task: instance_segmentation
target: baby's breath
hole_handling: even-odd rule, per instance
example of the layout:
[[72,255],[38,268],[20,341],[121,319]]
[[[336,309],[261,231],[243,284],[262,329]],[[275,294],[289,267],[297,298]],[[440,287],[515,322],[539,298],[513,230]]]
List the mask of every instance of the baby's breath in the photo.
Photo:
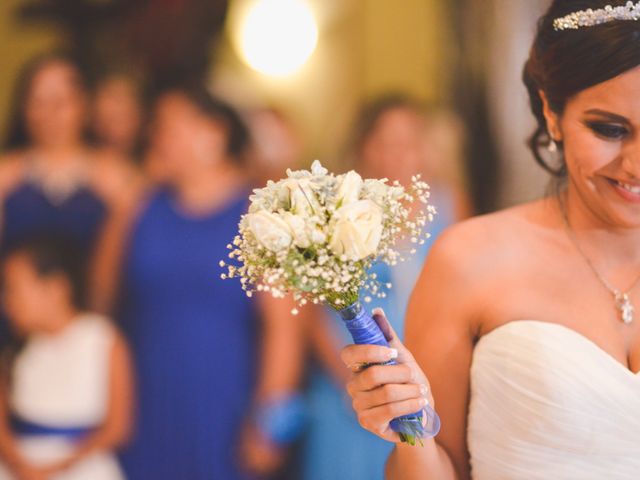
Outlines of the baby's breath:
[[[220,260],[220,266],[226,269],[221,278],[239,278],[241,286],[249,297],[256,292],[268,292],[278,299],[292,293],[296,306],[293,313],[306,304],[328,304],[336,309],[342,309],[357,301],[363,293],[365,301],[371,301],[373,297],[384,298],[391,285],[380,283],[370,269],[377,261],[393,266],[407,259],[407,254],[415,253],[415,246],[423,244],[428,235],[424,230],[435,214],[435,209],[429,202],[429,186],[416,175],[408,187],[383,179],[367,179],[362,181],[358,175],[335,175],[329,172],[316,160],[310,170],[287,171],[287,177],[277,182],[269,181],[264,188],[255,190],[250,198],[249,213],[243,216],[239,224],[239,233],[228,246],[228,260]],[[363,259],[335,251],[332,241],[336,233],[336,225],[345,201],[339,193],[342,182],[353,182],[353,189],[357,189],[357,197],[349,201],[369,201],[377,206],[381,226],[378,244]],[[407,243],[410,249],[400,248]]]

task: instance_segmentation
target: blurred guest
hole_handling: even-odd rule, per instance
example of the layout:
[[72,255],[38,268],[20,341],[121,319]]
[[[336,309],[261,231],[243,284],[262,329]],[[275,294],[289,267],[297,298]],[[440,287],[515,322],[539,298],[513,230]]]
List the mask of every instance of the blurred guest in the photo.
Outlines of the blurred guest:
[[63,234],[71,238],[78,246],[78,255],[88,258],[92,253],[108,213],[127,208],[130,203],[137,175],[121,159],[91,147],[86,139],[87,107],[87,86],[81,69],[69,58],[57,55],[48,55],[35,59],[25,67],[16,84],[15,101],[8,138],[5,143],[6,154],[0,161],[0,249],[4,249],[23,237],[39,233]]
[[461,121],[452,113],[435,109],[427,111],[416,102],[409,98],[398,95],[391,95],[379,99],[366,106],[362,112],[354,136],[352,148],[356,169],[364,175],[383,177],[399,181],[404,184],[409,183],[412,176],[419,172],[430,185],[432,192],[432,201],[446,220],[460,220],[472,214],[471,202],[464,188],[463,159],[464,133]]
[[17,238],[43,231],[68,235],[78,243],[83,253],[91,252],[109,208],[122,205],[129,197],[127,193],[135,177],[133,172],[117,157],[91,147],[86,140],[87,100],[86,84],[82,72],[70,59],[60,56],[45,56],[37,59],[25,67],[18,81],[14,112],[8,139],[5,145],[6,154],[0,162],[0,199],[3,205],[2,244],[7,245]]
[[276,180],[283,177],[287,168],[294,168],[301,159],[302,151],[302,143],[294,127],[285,115],[279,110],[272,108],[265,108],[252,111],[248,117],[253,141],[253,151],[250,157],[252,176],[256,184],[262,186],[269,180]]
[[[300,368],[301,342],[287,302],[266,298],[248,299],[237,282],[220,280],[219,262],[228,256],[227,244],[236,236],[239,218],[246,208],[249,189],[241,164],[248,141],[248,132],[236,112],[201,89],[176,89],[165,92],[157,99],[151,122],[150,145],[165,175],[164,185],[151,194],[130,217],[114,226],[113,243],[102,251],[104,255],[122,259],[121,320],[130,337],[134,351],[140,388],[136,435],[123,460],[129,479],[241,480],[274,471],[283,462],[281,444],[289,440],[297,428],[296,419],[287,413],[300,409],[294,391]],[[274,412],[285,413],[287,428],[272,421]],[[106,273],[103,277],[118,278],[117,272]]]
[[96,84],[92,112],[92,133],[99,145],[113,152],[120,157],[134,159],[138,156],[140,144],[140,137],[143,120],[143,107],[141,85],[132,75],[123,73],[113,73],[105,76]]
[[[404,185],[410,184],[412,175],[421,174],[431,186],[431,202],[438,208],[438,215],[428,228],[432,236],[408,261],[391,268],[383,264],[373,267],[378,279],[382,284],[391,283],[392,288],[384,299],[376,299],[366,308],[383,307],[389,318],[402,322],[408,300],[432,241],[446,227],[470,213],[469,204],[458,183],[450,172],[458,173],[460,169],[450,166],[460,162],[458,154],[463,141],[460,129],[450,116],[442,114],[426,115],[417,104],[406,98],[393,96],[382,98],[365,107],[356,128],[353,145],[355,169],[364,177],[385,178],[399,181]],[[304,476],[305,480],[323,480],[331,478],[348,478],[352,480],[382,480],[385,462],[393,446],[371,435],[359,426],[341,386],[348,380],[349,374],[339,360],[339,349],[351,341],[344,327],[323,312],[319,312],[309,325],[310,340],[322,365],[311,377],[309,395],[311,418],[306,445]],[[396,331],[402,332],[402,324],[395,324]],[[413,245],[406,245],[407,252]]]
[[0,365],[0,479],[39,480],[117,480],[125,478],[112,451],[120,446],[129,433],[132,393],[131,369],[127,346],[108,318],[85,311],[83,266],[69,244],[42,238],[20,243],[7,252],[2,263],[3,301],[18,340],[3,350]]

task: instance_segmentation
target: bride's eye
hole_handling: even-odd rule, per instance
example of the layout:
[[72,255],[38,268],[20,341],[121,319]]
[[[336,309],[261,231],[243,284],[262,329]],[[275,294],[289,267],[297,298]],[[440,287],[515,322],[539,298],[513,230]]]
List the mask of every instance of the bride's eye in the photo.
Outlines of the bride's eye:
[[624,127],[619,125],[597,122],[586,122],[586,125],[594,132],[599,136],[603,137],[607,139],[621,139],[626,136],[630,132]]

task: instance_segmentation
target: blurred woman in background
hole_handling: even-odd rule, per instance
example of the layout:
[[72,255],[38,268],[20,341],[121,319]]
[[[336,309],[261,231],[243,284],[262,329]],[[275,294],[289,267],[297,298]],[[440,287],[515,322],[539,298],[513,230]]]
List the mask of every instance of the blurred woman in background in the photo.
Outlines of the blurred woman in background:
[[3,349],[0,359],[0,479],[5,480],[120,480],[124,478],[112,450],[120,446],[129,434],[131,423],[132,383],[128,349],[122,337],[107,318],[86,312],[84,267],[71,245],[49,237],[42,237],[19,243],[6,252],[2,264],[3,304],[19,340]]
[[[241,164],[249,138],[240,117],[229,106],[211,97],[204,89],[174,89],[161,94],[156,101],[151,123],[150,146],[165,178],[163,186],[150,193],[139,207],[113,228],[111,245],[105,244],[100,256],[121,259],[121,273],[104,270],[101,277],[110,280],[114,292],[118,277],[122,279],[120,317],[133,345],[139,381],[139,399],[136,436],[122,458],[130,480],[221,479],[230,480],[254,478],[253,474],[275,471],[283,459],[279,442],[287,440],[295,425],[285,433],[265,431],[271,407],[289,412],[299,373],[301,342],[287,303],[266,298],[250,301],[237,283],[220,280],[219,261],[226,259],[240,218],[247,206],[249,188]],[[114,266],[113,259],[101,263]]]
[[93,137],[100,146],[123,158],[136,160],[139,154],[140,138],[144,116],[144,111],[142,97],[142,89],[140,83],[130,74],[117,72],[107,74],[100,79],[95,87],[93,100],[91,129]]
[[0,251],[27,236],[43,233],[68,236],[78,247],[78,254],[87,262],[91,256],[103,225],[109,213],[128,208],[136,188],[137,178],[134,170],[119,158],[92,147],[87,140],[87,85],[81,69],[69,58],[58,55],[48,55],[35,59],[24,68],[16,84],[13,113],[8,136],[4,146],[6,153],[0,161]]
[[[391,283],[392,287],[385,299],[374,299],[370,307],[383,307],[396,322],[395,328],[402,332],[402,323],[409,297],[432,242],[445,227],[471,214],[469,200],[461,187],[461,147],[464,143],[462,132],[453,115],[442,112],[426,113],[409,98],[390,96],[378,99],[363,109],[353,137],[353,161],[355,168],[363,177],[386,178],[409,185],[413,175],[420,174],[431,186],[431,201],[439,212],[427,229],[433,237],[422,246],[407,245],[405,250],[418,249],[411,259],[392,268],[382,264],[373,267],[378,279],[383,284]],[[342,388],[350,376],[339,359],[339,349],[351,341],[343,325],[328,318],[311,318],[309,329],[311,342],[323,367],[312,374],[309,392],[311,419],[306,444],[304,480],[323,480],[331,478],[348,478],[352,480],[383,480],[384,462],[392,449],[391,445],[371,436],[359,426]],[[326,317],[326,313],[320,311],[317,316]]]
[[294,126],[287,116],[279,110],[274,108],[263,108],[252,111],[248,116],[252,137],[252,144],[253,148],[250,157],[251,175],[255,184],[261,187],[266,184],[268,180],[273,180],[284,177],[287,168],[295,168],[302,159],[303,147],[300,137]]
[[363,108],[353,136],[352,154],[356,169],[365,176],[372,176],[397,180],[404,184],[410,183],[412,176],[419,172],[431,187],[431,200],[438,210],[440,218],[445,222],[464,219],[472,214],[472,207],[464,186],[466,179],[464,173],[464,131],[461,121],[452,113],[445,110],[425,109],[417,102],[401,95],[389,95],[377,99]]
[[92,147],[87,140],[87,85],[80,68],[69,59],[62,56],[46,56],[36,59],[25,67],[17,83],[14,112],[5,148],[6,154],[0,161],[0,200],[2,207],[1,243],[5,246],[21,237],[38,233],[64,234],[76,240],[84,254],[90,254],[98,237],[101,226],[109,211],[127,204],[135,173],[119,158]]

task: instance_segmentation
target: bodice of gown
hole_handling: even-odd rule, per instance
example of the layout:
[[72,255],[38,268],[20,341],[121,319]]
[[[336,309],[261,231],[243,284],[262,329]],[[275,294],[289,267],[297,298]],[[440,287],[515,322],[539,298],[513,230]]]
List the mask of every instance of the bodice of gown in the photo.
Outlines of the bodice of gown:
[[39,183],[31,179],[27,179],[8,193],[0,207],[2,216],[2,235],[0,239],[0,248],[4,249],[26,238],[42,235],[58,236],[70,239],[83,255],[89,256],[93,253],[94,245],[107,215],[107,206],[99,196],[87,186],[81,185],[64,197],[53,199]]
[[472,476],[475,480],[526,479],[623,479],[640,478],[640,376],[633,373],[590,340],[575,331],[558,324],[527,320],[511,322],[497,328],[480,339],[475,347],[471,371],[471,399],[469,408],[467,438],[471,458]]
[[16,359],[13,369],[10,397],[10,404],[14,413],[24,420],[53,427],[93,427],[103,422],[107,411],[111,349],[114,341],[115,330],[107,319],[95,314],[82,314],[62,331],[54,335],[41,334],[31,337]]

